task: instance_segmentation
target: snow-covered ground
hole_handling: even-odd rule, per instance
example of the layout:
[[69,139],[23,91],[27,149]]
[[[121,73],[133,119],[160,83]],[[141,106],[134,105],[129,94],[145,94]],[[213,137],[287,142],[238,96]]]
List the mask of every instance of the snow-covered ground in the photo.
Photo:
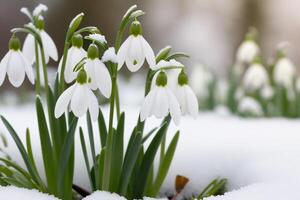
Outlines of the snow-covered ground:
[[6,187],[0,187],[0,195],[1,199],[5,200],[9,199],[16,200],[54,200],[60,200],[51,195],[41,193],[36,190],[31,190],[22,188],[18,188],[13,186],[10,186]]
[[[214,113],[201,113],[196,120],[186,117],[183,118],[179,127],[172,124],[168,133],[168,140],[172,137],[177,129],[181,129],[181,134],[174,160],[168,175],[162,189],[165,192],[173,192],[175,178],[177,174],[183,175],[189,178],[190,180],[183,194],[197,193],[214,178],[227,178],[229,183],[228,188],[230,190],[237,189],[252,184],[260,182],[279,182],[288,184],[292,182],[294,183],[300,180],[300,120],[274,119],[243,119],[232,116],[222,110]],[[25,136],[25,128],[30,128],[35,150],[34,150],[38,165],[42,167],[42,161],[40,153],[35,111],[33,105],[29,104],[24,106],[0,106],[0,111],[14,126],[17,131],[24,140]],[[76,163],[75,183],[87,188],[89,187],[81,150],[78,136],[77,134],[76,145]],[[126,122],[127,138],[135,123],[138,113],[138,109],[127,105],[126,109]],[[0,132],[6,133],[9,143],[8,153],[17,161],[21,160],[20,156],[11,138],[4,127],[0,122]],[[146,129],[149,129],[161,121],[154,119],[150,119]],[[107,116],[108,112],[106,106],[103,113]],[[97,137],[97,145],[100,144]]]

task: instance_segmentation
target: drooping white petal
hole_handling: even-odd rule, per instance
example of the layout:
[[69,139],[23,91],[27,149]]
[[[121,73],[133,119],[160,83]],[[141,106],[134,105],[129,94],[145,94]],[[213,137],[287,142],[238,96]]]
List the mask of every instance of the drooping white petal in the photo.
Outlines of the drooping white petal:
[[5,79],[5,78],[7,71],[7,64],[8,62],[12,51],[8,51],[4,57],[2,59],[0,63],[0,86],[2,85]]
[[237,61],[243,63],[251,63],[255,57],[255,56],[259,54],[260,50],[257,44],[253,41],[249,40],[250,41],[244,41],[240,46],[238,49],[236,57]]
[[97,83],[96,79],[97,79],[95,72],[95,68],[97,64],[97,61],[95,61],[100,59],[93,59],[95,60],[87,59],[87,61],[84,68],[88,76],[91,80],[91,83],[90,81],[89,85],[92,90],[96,90],[97,88]]
[[33,16],[35,16],[39,15],[43,12],[47,11],[48,9],[48,7],[47,6],[43,4],[40,4],[34,8],[33,12]]
[[198,109],[199,107],[197,98],[195,94],[190,87],[191,86],[185,85],[184,87],[183,85],[186,95],[187,108],[189,113],[194,118],[196,118],[198,114]]
[[131,41],[133,37],[134,36],[129,36],[123,43],[119,49],[117,55],[118,66],[118,70],[120,70],[124,63],[126,58],[126,56],[128,49],[129,43],[131,43]]
[[167,92],[169,105],[170,114],[173,120],[176,125],[179,125],[180,121],[181,114],[180,111],[180,107],[178,102],[175,96],[171,91],[172,90],[167,89],[166,92]]
[[243,80],[243,84],[246,90],[253,91],[260,89],[268,83],[268,74],[265,68],[260,64],[252,64],[247,70],[245,73]]
[[157,88],[155,88],[151,90],[150,91],[147,96],[146,96],[142,106],[141,108],[140,115],[141,121],[143,121],[148,117],[151,115],[151,111],[153,111],[153,105],[154,105],[157,92]]
[[35,58],[35,41],[34,36],[33,36],[30,34],[29,33],[26,37],[24,42],[22,51],[25,56],[30,63],[31,65],[34,62]]
[[96,97],[91,90],[87,90],[88,102],[88,109],[91,115],[92,120],[95,121],[97,120],[99,112],[99,107],[98,102]]
[[164,87],[158,87],[157,92],[157,94],[155,100],[155,106],[153,112],[153,113],[157,118],[161,118],[167,116],[169,110],[168,97],[166,92],[166,88]]
[[67,111],[69,103],[72,97],[74,89],[75,89],[77,85],[75,84],[74,84],[64,91],[58,99],[55,106],[55,117],[58,118],[66,111]]
[[57,49],[54,42],[50,36],[43,30],[41,30],[40,33],[42,41],[45,51],[45,53],[51,57],[54,61],[57,61],[58,59],[58,54]]
[[139,36],[139,38],[142,44],[143,48],[143,52],[148,63],[150,67],[154,66],[156,63],[155,59],[155,55],[151,47],[147,41],[145,40],[143,36]]
[[18,51],[19,54],[22,60],[23,65],[28,78],[31,83],[34,84],[34,75],[33,70],[30,64],[27,59],[23,54],[22,52]]
[[77,72],[74,72],[74,68],[85,56],[86,58],[86,52],[83,48],[71,47],[68,51],[67,61],[66,63],[64,75],[65,77],[65,81],[68,83],[72,82],[75,78],[76,80]]
[[18,52],[16,51],[12,51],[9,59],[7,63],[7,70],[8,78],[11,84],[15,87],[19,87],[23,82],[25,78],[25,67],[23,61],[22,63],[22,58]]
[[180,105],[181,111],[184,116],[188,111],[187,105],[185,88],[181,86],[178,85],[175,91],[176,91],[176,97]]
[[88,99],[87,92],[89,89],[87,85],[86,84],[82,85],[78,83],[73,93],[71,101],[71,109],[75,116],[80,117],[83,115],[87,112],[88,104]]
[[278,60],[274,68],[273,74],[273,78],[276,84],[283,86],[287,88],[291,88],[293,84],[296,74],[296,68],[289,58],[282,58]]
[[96,58],[94,67],[95,71],[95,80],[97,84],[98,87],[103,95],[107,98],[108,98],[111,96],[112,82],[110,74],[108,70],[104,64],[99,60],[97,59]]
[[139,38],[139,36],[133,36],[133,38],[129,44],[127,54],[125,60],[127,67],[131,72],[135,72],[139,70],[144,63],[145,57],[143,51],[143,47],[141,42]]
[[24,14],[31,20],[32,20],[32,17],[28,9],[29,8],[23,7],[20,9],[20,12]]

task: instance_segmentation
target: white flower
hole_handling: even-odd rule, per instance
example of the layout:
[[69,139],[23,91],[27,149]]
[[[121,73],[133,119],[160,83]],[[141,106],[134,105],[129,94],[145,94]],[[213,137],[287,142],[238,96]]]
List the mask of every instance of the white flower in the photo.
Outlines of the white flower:
[[258,101],[251,97],[243,97],[239,103],[238,108],[239,113],[249,115],[249,114],[253,116],[261,116],[263,115],[263,111],[261,106]]
[[214,80],[214,78],[212,72],[207,69],[204,65],[195,65],[191,74],[190,84],[193,89],[196,93],[196,95],[200,98],[207,98],[209,94],[209,87],[208,87]]
[[43,4],[39,4],[38,7],[37,5],[33,11],[33,16],[37,16],[41,14],[43,12],[47,11],[48,9],[48,7],[47,6]]
[[264,86],[261,90],[260,93],[263,98],[267,100],[271,99],[274,95],[274,91],[272,87],[269,85]]
[[246,40],[239,46],[236,57],[237,61],[243,63],[251,63],[255,57],[256,56],[260,53],[260,50],[258,46],[255,42],[256,41],[250,40]]
[[70,107],[70,109],[74,114],[75,116],[80,117],[82,116],[89,110],[92,120],[95,121],[97,120],[99,111],[99,107],[98,102],[96,97],[89,86],[87,82],[87,77],[85,72],[79,71],[78,75],[76,83],[75,83],[62,93],[60,97],[58,99],[55,106],[55,117],[58,118],[65,112],[69,109],[67,108]]
[[287,88],[288,88],[292,87],[294,79],[296,75],[296,70],[294,65],[289,59],[284,57],[278,60],[274,68],[273,75],[274,80],[276,84],[283,86]]
[[101,43],[107,43],[107,42],[104,35],[96,33],[92,33],[94,34],[90,34],[89,33],[88,38],[98,42]]
[[150,67],[154,66],[155,64],[155,56],[153,51],[151,47],[141,34],[141,27],[139,22],[135,21],[134,21],[131,26],[131,34],[125,41],[121,46],[117,54],[118,64],[118,70],[122,67],[125,62],[127,66],[127,67],[131,72],[135,72],[140,69],[140,68],[144,63],[145,59],[146,59]]
[[169,88],[166,83],[167,81],[165,72],[160,72],[160,74],[157,79],[159,79],[156,86],[150,90],[150,91],[147,96],[146,96],[140,112],[140,116],[142,121],[143,121],[147,118],[153,115],[158,118],[162,118],[167,116],[170,112],[170,114],[173,120],[177,125],[179,124],[181,115],[180,110],[180,106],[175,96]]
[[249,67],[245,73],[243,81],[243,84],[246,90],[249,91],[254,91],[260,89],[268,83],[268,74],[266,70],[263,65],[256,63],[254,63]]
[[111,47],[107,49],[104,53],[101,60],[103,61],[101,62],[106,62],[111,61],[109,62],[117,63],[117,56],[115,50],[115,48],[113,47]]
[[199,107],[197,98],[195,94],[191,88],[187,83],[188,83],[188,78],[184,71],[182,70],[179,74],[177,80],[177,86],[175,92],[177,99],[180,105],[181,111],[183,115],[188,114],[189,114],[194,118],[196,118],[198,114],[198,109]]
[[151,67],[152,70],[156,70],[165,68],[174,67],[178,67],[183,68],[184,66],[183,64],[175,60],[176,59],[170,59],[172,60],[168,61],[163,60],[159,61],[156,65],[152,66]]
[[[57,49],[53,40],[43,28],[43,22],[41,18],[40,17],[39,22],[41,27],[37,27],[37,29],[40,34],[44,50],[45,58],[45,62],[47,63],[49,62],[49,58],[51,58],[55,61],[59,60],[58,59],[58,54]],[[24,54],[30,62],[30,63],[34,63],[35,61],[35,38],[30,34],[28,34],[25,39],[22,51],[23,51]],[[41,52],[39,47],[39,62],[41,66]]]
[[[68,83],[72,82],[76,77],[77,76],[77,72],[74,72],[74,68],[81,60],[87,56],[87,52],[82,48],[82,37],[79,35],[78,37],[76,36],[73,37],[72,42],[73,43],[72,47],[68,49],[67,55],[67,59],[65,67],[64,76],[65,81]],[[61,73],[62,62],[63,58],[60,60],[58,72]]]
[[4,81],[6,74],[8,75],[8,78],[10,82],[14,87],[18,87],[22,84],[24,80],[26,74],[32,85],[34,82],[34,76],[32,68],[30,64],[23,54],[20,50],[20,40],[13,36],[10,41],[9,48],[10,49],[3,58],[0,63],[0,85],[2,85]]
[[88,58],[84,67],[88,75],[91,79],[90,85],[91,89],[95,90],[99,88],[99,89],[103,95],[107,98],[109,98],[111,94],[111,90],[112,86],[110,74],[104,63],[98,58],[99,53],[98,50],[97,46],[93,44],[91,44],[88,50]]

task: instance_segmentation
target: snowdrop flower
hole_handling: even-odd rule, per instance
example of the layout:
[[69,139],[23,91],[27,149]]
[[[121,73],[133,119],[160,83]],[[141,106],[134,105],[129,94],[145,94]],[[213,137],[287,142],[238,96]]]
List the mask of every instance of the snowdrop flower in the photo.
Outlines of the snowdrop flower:
[[150,67],[154,66],[155,64],[155,57],[154,53],[152,49],[148,43],[144,38],[142,35],[142,28],[140,23],[136,20],[131,24],[130,31],[131,35],[129,36],[121,46],[117,54],[118,64],[118,70],[122,67],[125,62],[127,67],[131,72],[135,72],[139,70],[144,63],[145,59],[146,59]]
[[38,16],[43,12],[47,11],[48,9],[48,7],[47,6],[43,4],[39,4],[38,7],[37,5],[33,11],[33,16]]
[[261,106],[259,102],[253,98],[251,97],[246,97],[242,98],[238,105],[238,112],[241,114],[246,115],[257,116],[261,116],[263,115],[263,111]]
[[[49,58],[51,58],[55,61],[59,60],[58,59],[58,53],[55,44],[52,39],[44,29],[44,22],[42,17],[40,16],[35,22],[35,26],[37,29],[39,31],[43,46],[45,55],[45,60],[47,64],[49,62]],[[22,50],[24,54],[31,63],[34,63],[35,61],[35,37],[30,34],[28,34],[24,41],[23,50]],[[41,53],[39,50],[39,56],[41,59]],[[40,63],[42,62],[40,61],[39,61]]]
[[153,115],[158,118],[162,118],[167,116],[170,112],[170,114],[174,122],[178,125],[180,121],[181,114],[180,111],[180,106],[175,96],[172,92],[167,85],[167,76],[165,72],[161,71],[160,71],[156,79],[156,86],[153,88],[151,90],[145,98],[140,113],[140,117],[143,122],[147,117],[149,117]]
[[180,105],[182,114],[189,114],[194,118],[196,118],[198,114],[198,109],[199,107],[197,98],[195,94],[191,88],[188,84],[188,78],[186,74],[182,69],[180,73],[178,76],[178,85],[175,93],[178,101]]
[[88,53],[86,63],[84,67],[88,75],[91,79],[90,86],[92,90],[95,90],[99,88],[99,89],[103,95],[107,98],[109,98],[111,94],[111,90],[112,86],[110,74],[104,63],[99,59],[99,52],[98,48],[95,44],[91,44],[88,49]]
[[95,121],[97,120],[99,111],[99,107],[98,102],[96,97],[89,86],[88,81],[89,78],[84,70],[82,70],[78,73],[77,77],[76,82],[61,94],[61,95],[58,99],[55,106],[55,117],[58,118],[65,112],[69,109],[67,108],[70,107],[70,109],[74,114],[75,116],[80,117],[82,116],[89,110],[92,120]]
[[[83,44],[83,40],[81,35],[78,34],[78,35],[73,36],[72,41],[72,47],[70,48],[69,49],[67,53],[67,59],[65,67],[64,76],[65,81],[68,83],[72,82],[76,78],[77,74],[78,73],[74,71],[74,67],[84,58],[87,56],[87,52],[82,48]],[[59,67],[58,72],[61,73],[62,61],[64,59],[61,59],[59,65]]]
[[236,57],[237,61],[241,63],[251,63],[256,56],[260,53],[260,50],[258,46],[254,40],[246,40],[239,46]]
[[296,74],[296,70],[294,64],[287,58],[285,57],[283,57],[279,59],[275,65],[273,73],[273,77],[276,84],[283,86],[286,88],[288,88],[292,87]]
[[9,82],[15,87],[19,87],[23,82],[25,78],[25,73],[32,84],[34,83],[34,76],[32,68],[30,64],[26,58],[20,50],[20,45],[21,47],[20,41],[16,36],[12,36],[12,37],[9,42],[9,50],[1,61],[0,64],[0,87],[3,83],[7,72]]
[[104,53],[101,60],[103,61],[101,62],[107,62],[109,61],[113,63],[117,63],[117,56],[115,50],[115,48],[113,47],[111,47],[107,49]]
[[262,88],[264,86],[268,83],[268,74],[266,70],[262,64],[258,63],[253,63],[247,70],[245,73],[243,81],[243,84],[246,90],[252,92]]

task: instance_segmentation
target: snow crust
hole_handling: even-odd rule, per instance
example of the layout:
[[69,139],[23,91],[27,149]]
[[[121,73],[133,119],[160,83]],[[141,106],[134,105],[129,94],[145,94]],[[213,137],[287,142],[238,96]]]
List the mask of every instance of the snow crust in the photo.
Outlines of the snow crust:
[[[162,187],[162,196],[166,193],[174,193],[174,184],[176,175],[183,175],[189,178],[190,180],[182,195],[190,196],[192,194],[196,195],[213,179],[219,177],[228,179],[228,190],[234,190],[254,183],[263,182],[281,182],[291,186],[291,181],[299,182],[300,178],[300,136],[299,132],[300,128],[300,120],[289,120],[281,118],[265,119],[242,119],[231,115],[223,109],[217,109],[220,111],[213,113],[200,113],[196,121],[189,117],[183,117],[180,126],[171,125],[167,137],[167,142],[169,142],[177,130],[181,130],[181,133],[176,153],[168,175]],[[40,144],[37,129],[36,115],[34,109],[34,105],[29,104],[24,106],[0,106],[0,112],[11,122],[23,141],[25,141],[25,131],[28,126],[31,131],[31,135],[34,155],[40,172],[43,172],[43,165],[40,149]],[[83,187],[88,189],[89,185],[80,145],[79,135],[77,133],[75,142],[76,148],[75,183]],[[130,133],[136,122],[139,111],[137,107],[129,106],[120,108],[126,111],[125,141],[127,141]],[[3,125],[3,123],[0,123],[0,132],[3,132],[7,137],[9,145],[7,151],[15,161],[24,166],[22,159],[12,139]],[[153,126],[161,124],[159,119],[151,118],[147,121],[146,130],[150,130]],[[96,147],[100,147],[99,142],[98,134],[95,134]],[[103,111],[106,118],[108,115],[108,108],[104,106]],[[80,124],[85,127],[84,117],[80,120]],[[139,101],[140,98],[136,95],[135,101]],[[97,127],[95,123],[95,132]],[[101,150],[97,148],[98,152]]]
[[118,195],[119,194],[113,193],[112,193],[104,191],[97,191],[92,194],[84,198],[83,200],[103,200],[101,199],[106,200],[126,200],[126,198]]
[[235,191],[229,192],[222,196],[212,197],[205,198],[204,200],[299,200],[300,198],[300,192],[297,186],[298,185],[294,185],[290,182],[278,183],[279,182],[275,183],[258,183],[247,186]]
[[36,190],[31,190],[23,188],[13,187],[15,186],[10,186],[4,187],[0,186],[0,199],[2,199],[23,200],[59,200],[59,199],[51,195],[42,193]]

